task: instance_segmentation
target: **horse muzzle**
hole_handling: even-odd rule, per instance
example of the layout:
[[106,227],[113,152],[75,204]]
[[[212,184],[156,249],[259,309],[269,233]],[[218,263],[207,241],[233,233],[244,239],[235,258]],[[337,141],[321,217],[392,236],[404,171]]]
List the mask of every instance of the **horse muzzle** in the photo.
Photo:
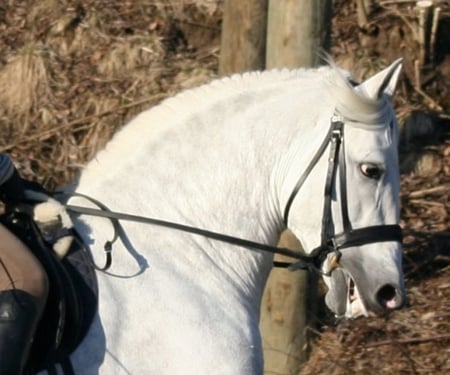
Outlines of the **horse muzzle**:
[[[392,258],[390,262],[377,262],[375,258],[372,262],[366,260],[360,259],[361,250],[355,249],[347,249],[346,253],[339,261],[338,266],[334,265],[330,275],[324,279],[329,289],[325,297],[326,304],[338,317],[355,318],[360,316],[383,315],[400,308],[404,306],[406,299],[401,263]],[[364,265],[371,270],[365,269]],[[389,253],[395,253],[394,250]]]

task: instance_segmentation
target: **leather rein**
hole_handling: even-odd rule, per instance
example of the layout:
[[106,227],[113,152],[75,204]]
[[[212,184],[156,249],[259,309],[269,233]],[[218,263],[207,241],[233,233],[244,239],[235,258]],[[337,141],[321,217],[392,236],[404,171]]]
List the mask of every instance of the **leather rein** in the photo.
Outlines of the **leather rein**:
[[[402,231],[400,225],[378,225],[361,228],[353,229],[349,218],[347,205],[346,168],[344,144],[344,122],[340,116],[332,116],[331,121],[331,126],[325,138],[306,169],[298,181],[288,200],[284,214],[284,221],[287,227],[291,206],[306,179],[330,144],[330,150],[325,184],[321,236],[321,244],[311,251],[308,255],[286,248],[272,246],[220,233],[186,225],[158,219],[112,211],[102,203],[91,197],[77,193],[56,193],[56,195],[75,196],[82,197],[94,204],[99,208],[90,208],[68,204],[64,206],[68,211],[74,213],[102,217],[110,219],[114,228],[114,235],[112,240],[106,242],[104,248],[106,256],[105,266],[101,267],[95,266],[99,270],[106,271],[112,263],[112,245],[120,236],[120,220],[131,221],[170,228],[249,249],[262,251],[286,256],[297,260],[291,263],[274,262],[274,266],[288,268],[289,270],[306,269],[329,276],[333,269],[324,272],[321,268],[322,264],[330,253],[334,253],[334,262],[338,262],[341,256],[341,250],[346,248],[380,242],[386,242],[393,241],[402,242]],[[342,219],[344,229],[342,233],[331,235],[327,234],[331,223],[331,204],[333,187],[336,183],[337,168],[339,163],[340,198]]]

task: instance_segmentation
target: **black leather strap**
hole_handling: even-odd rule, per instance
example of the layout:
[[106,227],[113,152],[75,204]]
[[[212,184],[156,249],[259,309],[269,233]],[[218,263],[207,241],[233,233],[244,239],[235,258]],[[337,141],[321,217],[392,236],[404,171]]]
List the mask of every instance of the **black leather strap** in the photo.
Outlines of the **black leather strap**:
[[[104,205],[99,209],[73,205],[65,205],[67,211],[74,213],[107,218],[111,220],[115,223],[121,220],[137,222],[170,228],[197,235],[200,235],[214,240],[232,244],[252,250],[259,250],[275,254],[279,254],[296,259],[304,265],[303,268],[309,268],[309,264],[313,262],[310,257],[297,251],[286,248],[276,247],[248,240],[211,231],[186,225],[143,216],[133,215],[119,212],[115,212],[108,209],[104,209]],[[111,258],[109,257],[108,267],[109,267]],[[77,194],[77,196],[87,196]],[[101,269],[97,267],[100,271],[105,269]],[[88,200],[92,201],[93,197]]]
[[340,151],[339,156],[339,170],[340,192],[340,205],[341,209],[342,221],[344,232],[352,231],[352,226],[349,217],[348,211],[347,188],[346,183],[347,179],[346,172],[345,147],[345,141],[343,140]]
[[301,188],[306,179],[325,151],[329,143],[332,132],[331,127],[326,136],[322,142],[318,150],[309,164],[301,176],[293,190],[286,204],[285,210],[283,216],[286,227],[288,226],[288,221],[290,209],[295,198],[297,194]]
[[378,225],[372,226],[350,230],[350,231],[341,233],[334,236],[334,244],[336,248],[341,249],[357,246],[365,245],[370,243],[387,242],[402,242],[403,238],[401,226],[397,225]]
[[[94,261],[93,264],[96,269],[100,271],[105,271],[109,269],[112,263],[112,247],[113,243],[117,241],[119,237],[120,229],[120,224],[119,220],[111,215],[108,216],[102,215],[109,218],[113,227],[114,234],[112,239],[105,242],[104,246],[105,258],[105,263],[102,267],[98,266]],[[65,193],[61,192],[56,194],[58,195],[80,197],[85,199],[94,204],[99,208],[98,212],[112,212],[108,207],[98,200],[84,194],[73,192],[75,193]],[[69,206],[66,205],[66,209],[70,212]],[[85,210],[89,210],[87,207]],[[98,214],[97,216],[103,216]]]
[[332,122],[331,126],[330,145],[330,149],[327,172],[324,191],[324,199],[322,216],[321,239],[322,246],[326,245],[328,241],[328,231],[332,218],[331,212],[332,192],[338,164],[337,161],[342,140],[343,140],[343,123],[339,121],[340,122]]

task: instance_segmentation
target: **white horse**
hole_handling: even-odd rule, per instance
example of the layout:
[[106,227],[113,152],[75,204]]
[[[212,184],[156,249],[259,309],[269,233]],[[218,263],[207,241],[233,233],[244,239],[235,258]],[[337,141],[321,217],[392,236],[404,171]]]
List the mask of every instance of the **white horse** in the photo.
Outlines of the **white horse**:
[[[180,94],[141,114],[116,134],[104,149],[83,170],[75,191],[96,198],[114,211],[157,218],[223,233],[274,246],[286,224],[300,240],[306,252],[314,256],[314,264],[321,269],[329,289],[325,302],[336,315],[350,318],[371,313],[379,314],[400,307],[404,300],[399,221],[399,175],[397,155],[397,125],[390,103],[401,68],[401,60],[358,85],[352,85],[349,74],[333,67],[305,70],[263,72],[232,76]],[[269,252],[254,250],[167,228],[124,220],[125,244],[115,244],[112,267],[105,273],[97,273],[100,291],[98,313],[85,339],[71,357],[75,373],[81,374],[261,374],[263,370],[262,346],[258,326],[261,297],[274,258]],[[113,231],[110,220],[82,214],[75,222],[98,262],[102,262],[104,242],[111,239]],[[93,207],[90,202],[80,197],[71,199],[71,204]]]

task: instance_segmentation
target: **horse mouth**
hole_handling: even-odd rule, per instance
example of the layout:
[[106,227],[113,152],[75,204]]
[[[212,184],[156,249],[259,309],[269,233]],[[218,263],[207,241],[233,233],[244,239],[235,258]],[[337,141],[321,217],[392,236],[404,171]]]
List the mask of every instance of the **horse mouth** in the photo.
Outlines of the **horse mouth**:
[[365,317],[369,316],[368,312],[362,299],[360,293],[356,284],[351,276],[346,272],[347,290],[347,299],[345,315],[346,318],[356,318],[360,316],[364,316]]
[[325,281],[328,286],[328,291],[325,297],[325,301],[329,309],[333,312],[338,319],[342,318],[347,319],[354,319],[362,316],[366,317],[370,314],[367,308],[357,283],[349,271],[340,267],[335,269],[329,279],[325,279]]

